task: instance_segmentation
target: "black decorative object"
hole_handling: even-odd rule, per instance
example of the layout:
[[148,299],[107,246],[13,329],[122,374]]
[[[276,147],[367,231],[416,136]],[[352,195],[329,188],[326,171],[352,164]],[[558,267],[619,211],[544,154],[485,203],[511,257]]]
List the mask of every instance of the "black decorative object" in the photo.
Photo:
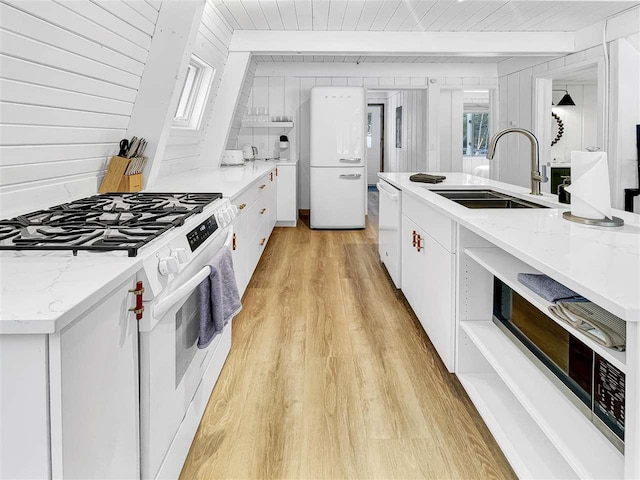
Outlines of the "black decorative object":
[[[624,193],[624,207],[625,211],[632,212],[634,211],[634,198],[640,195],[640,188],[625,188]],[[638,183],[639,187],[640,187],[640,125],[636,125],[636,143],[637,151]]]
[[552,117],[555,121],[557,126],[557,129],[555,137],[551,142],[551,146],[554,146],[561,139],[563,135],[564,129],[563,121],[562,120],[556,113],[552,112]]
[[557,106],[574,106],[576,105],[572,98],[569,94],[567,90],[563,89],[559,89],[557,90],[552,90],[555,91],[561,91],[565,92],[565,94],[560,100],[557,104]]
[[402,106],[398,106],[397,108],[396,106],[396,148],[402,148],[402,123],[403,125],[402,116]]

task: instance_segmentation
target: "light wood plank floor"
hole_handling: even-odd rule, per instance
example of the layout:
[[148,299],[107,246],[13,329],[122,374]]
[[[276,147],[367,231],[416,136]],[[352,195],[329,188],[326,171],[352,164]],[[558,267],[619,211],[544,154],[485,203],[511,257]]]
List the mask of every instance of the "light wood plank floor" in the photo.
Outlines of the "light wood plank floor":
[[233,347],[213,393],[182,472],[181,479],[286,479],[347,478],[509,479],[516,477],[456,378],[446,371],[402,294],[396,291],[379,261],[377,250],[377,193],[371,192],[367,229],[358,231],[311,231],[303,220],[296,229],[276,228],[245,295],[243,312],[233,322]]

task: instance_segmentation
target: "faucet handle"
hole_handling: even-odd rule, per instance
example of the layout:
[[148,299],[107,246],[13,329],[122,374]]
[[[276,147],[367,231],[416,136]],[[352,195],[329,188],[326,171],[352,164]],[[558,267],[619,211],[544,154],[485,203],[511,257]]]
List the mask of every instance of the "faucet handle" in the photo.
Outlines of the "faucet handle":
[[549,181],[549,179],[547,175],[547,165],[542,165],[541,169],[542,169],[541,175],[538,175],[540,182],[545,183]]

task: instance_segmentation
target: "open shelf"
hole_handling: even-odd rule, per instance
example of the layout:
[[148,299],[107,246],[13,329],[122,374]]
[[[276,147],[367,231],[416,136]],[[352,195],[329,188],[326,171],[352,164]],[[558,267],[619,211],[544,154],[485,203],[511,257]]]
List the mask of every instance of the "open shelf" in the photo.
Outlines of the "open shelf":
[[573,470],[514,396],[496,373],[469,373],[458,374],[458,378],[513,468],[519,478],[550,479],[571,479],[578,478]]
[[513,290],[535,306],[561,327],[576,337],[621,371],[626,373],[626,353],[610,349],[596,342],[578,330],[555,318],[548,310],[550,303],[519,282],[517,278],[518,273],[540,273],[525,263],[498,248],[466,248],[464,253],[506,284]]
[[249,121],[243,120],[242,125],[243,128],[280,128],[289,129],[293,128],[294,124],[293,122],[259,122]]
[[[577,475],[581,478],[624,478],[624,456],[604,436],[555,385],[492,321],[479,320],[459,322],[461,327],[511,393]],[[492,390],[491,395],[502,397],[504,402],[508,402],[505,395],[500,393],[504,388],[497,388],[494,380],[491,385],[485,385],[487,391]],[[495,417],[498,407],[492,404],[486,408],[491,411],[486,418]],[[488,413],[480,411],[484,418]],[[513,448],[522,449],[523,444]],[[483,395],[490,394],[483,391]]]

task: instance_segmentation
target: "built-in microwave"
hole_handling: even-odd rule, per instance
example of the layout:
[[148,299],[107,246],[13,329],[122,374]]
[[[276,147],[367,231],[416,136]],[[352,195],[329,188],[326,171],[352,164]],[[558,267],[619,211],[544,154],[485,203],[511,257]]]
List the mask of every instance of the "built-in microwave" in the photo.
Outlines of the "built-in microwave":
[[506,334],[558,387],[603,433],[620,451],[624,450],[625,374],[609,362],[500,280],[494,277],[493,320]]

